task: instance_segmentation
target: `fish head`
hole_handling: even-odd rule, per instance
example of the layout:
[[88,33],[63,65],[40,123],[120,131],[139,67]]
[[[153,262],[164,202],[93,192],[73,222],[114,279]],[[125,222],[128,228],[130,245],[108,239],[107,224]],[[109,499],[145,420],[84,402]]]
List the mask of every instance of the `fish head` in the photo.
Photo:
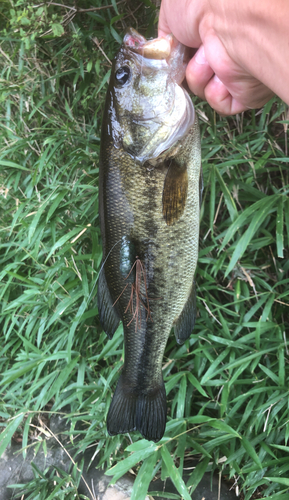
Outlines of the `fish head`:
[[172,35],[148,41],[132,28],[126,34],[121,47],[114,61],[111,76],[108,93],[109,106],[108,111],[109,118],[108,131],[116,148],[121,148],[135,159],[142,163],[155,158],[175,144],[178,140],[185,136],[195,121],[194,107],[188,94],[180,85],[185,76],[185,71],[188,60],[186,48],[175,40]]

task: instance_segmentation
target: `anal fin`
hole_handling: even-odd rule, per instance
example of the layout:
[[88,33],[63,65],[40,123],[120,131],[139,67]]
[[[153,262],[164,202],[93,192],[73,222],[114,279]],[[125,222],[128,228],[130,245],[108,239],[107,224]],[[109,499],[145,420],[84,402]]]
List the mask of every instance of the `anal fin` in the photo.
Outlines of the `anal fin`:
[[108,287],[105,276],[104,270],[102,270],[99,275],[97,298],[99,317],[100,322],[103,329],[109,338],[110,339],[112,338],[118,326],[120,319],[115,307],[113,307],[113,303]]
[[174,330],[177,343],[181,345],[189,338],[191,334],[195,324],[196,316],[197,312],[196,307],[196,297],[195,282],[194,280],[192,287],[189,297],[179,317],[174,326]]

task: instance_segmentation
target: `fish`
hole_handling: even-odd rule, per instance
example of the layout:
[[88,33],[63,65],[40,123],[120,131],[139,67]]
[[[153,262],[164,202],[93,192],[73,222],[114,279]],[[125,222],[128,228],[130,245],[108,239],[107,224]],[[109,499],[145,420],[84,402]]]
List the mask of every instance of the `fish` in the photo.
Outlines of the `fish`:
[[143,438],[157,442],[163,437],[166,425],[167,411],[166,395],[162,372],[162,364],[165,349],[172,327],[178,344],[183,344],[192,332],[196,317],[196,288],[194,278],[198,255],[200,210],[201,156],[200,134],[197,116],[190,96],[181,85],[188,60],[187,49],[171,36],[147,40],[131,27],[127,32],[113,63],[106,98],[102,125],[99,174],[99,214],[103,251],[103,257],[97,292],[99,321],[110,340],[122,321],[124,334],[124,362],[107,416],[107,428],[109,436],[138,430]]

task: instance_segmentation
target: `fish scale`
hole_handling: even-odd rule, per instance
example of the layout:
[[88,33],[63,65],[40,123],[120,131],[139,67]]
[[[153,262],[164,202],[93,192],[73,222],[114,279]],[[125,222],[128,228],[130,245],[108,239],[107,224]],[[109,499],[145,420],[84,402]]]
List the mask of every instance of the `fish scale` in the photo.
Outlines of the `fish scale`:
[[[142,69],[142,88],[147,85],[146,95],[142,95],[142,108],[145,96],[150,97],[150,85],[154,85],[153,92],[163,109],[155,109],[155,115],[165,116],[167,124],[170,116],[177,117],[177,98],[168,107],[166,95],[162,103],[163,88],[167,88],[171,96],[175,86],[179,87],[174,96],[180,95],[179,85],[170,76],[170,65],[161,61],[160,69],[142,55],[136,54],[126,43],[125,37],[123,45],[115,59],[108,90],[102,130],[99,187],[100,198],[99,204],[103,252],[103,264],[98,287],[98,305],[100,321],[110,339],[121,320],[124,328],[124,363],[107,418],[108,432],[113,435],[137,430],[147,439],[158,441],[165,431],[167,407],[162,371],[163,355],[170,332],[174,326],[177,342],[181,344],[188,338],[193,328],[196,315],[194,277],[198,254],[200,193],[199,186],[201,167],[199,128],[197,118],[192,122],[193,113],[186,95],[187,116],[181,116],[176,140],[163,136],[162,120],[154,120],[149,139],[150,121],[146,121],[145,137],[141,137],[143,124],[141,115],[139,132],[130,133],[130,128],[138,128],[136,113],[129,122],[131,103],[126,107],[130,97],[137,99],[139,68]],[[145,40],[132,29],[128,34],[145,47]],[[118,74],[131,77],[120,87],[116,79]],[[137,144],[126,142],[136,134],[140,137]],[[161,83],[159,96],[157,86],[162,76],[166,81]],[[176,134],[175,122],[171,124],[172,134]],[[166,145],[160,154],[162,142]],[[183,97],[180,109],[184,109]],[[185,132],[180,136],[181,126]],[[178,55],[174,49],[174,59]],[[183,53],[180,47],[180,59]]]

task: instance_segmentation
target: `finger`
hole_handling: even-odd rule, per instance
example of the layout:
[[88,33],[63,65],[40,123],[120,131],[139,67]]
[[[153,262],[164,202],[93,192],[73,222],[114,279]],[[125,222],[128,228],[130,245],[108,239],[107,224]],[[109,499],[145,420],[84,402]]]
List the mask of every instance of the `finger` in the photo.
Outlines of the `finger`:
[[189,47],[195,48],[199,47],[201,43],[197,21],[200,17],[200,8],[196,7],[194,2],[189,2],[186,0],[162,0],[159,17],[158,30],[158,35],[163,36],[172,33],[178,41]]
[[230,82],[223,82],[215,75],[208,84],[205,89],[205,97],[209,104],[219,113],[225,115],[235,114],[250,109],[260,108],[274,96],[274,93],[260,82],[251,77],[234,83]]
[[158,36],[161,37],[171,33],[171,30],[167,22],[166,15],[165,7],[164,6],[164,2],[161,3],[161,4],[159,16],[158,27]]
[[229,115],[241,112],[248,109],[261,107],[264,104],[272,97],[273,92],[266,87],[259,81],[251,75],[235,61],[230,56],[220,40],[214,34],[210,34],[206,41],[206,57],[213,70],[216,74],[206,85],[204,91],[205,97],[213,108],[221,114]]
[[232,115],[243,112],[249,108],[240,102],[232,96],[227,88],[215,74],[214,76],[208,83],[204,90],[205,98],[212,108],[216,110],[219,114],[227,116],[228,115]]
[[186,72],[186,79],[189,87],[193,93],[203,99],[205,99],[205,88],[210,80],[214,74],[213,70],[210,66],[206,58],[205,53],[204,46],[202,45],[188,64]]

